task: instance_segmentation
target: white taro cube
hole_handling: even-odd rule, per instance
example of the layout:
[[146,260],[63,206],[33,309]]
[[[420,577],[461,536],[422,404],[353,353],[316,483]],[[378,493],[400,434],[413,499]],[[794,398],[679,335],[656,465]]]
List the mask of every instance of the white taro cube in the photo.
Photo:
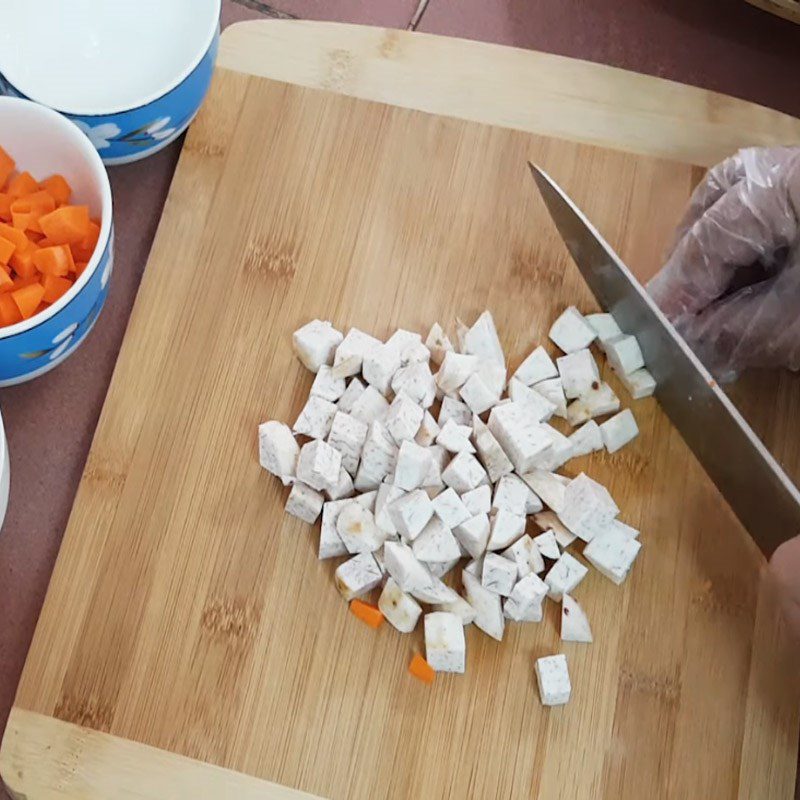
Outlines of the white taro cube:
[[473,419],[473,430],[475,446],[491,482],[496,483],[503,476],[513,472],[513,465],[495,437],[483,421],[476,415]]
[[566,309],[552,325],[549,334],[550,339],[564,352],[568,354],[587,348],[595,339],[597,335],[595,331],[582,315],[573,305]]
[[442,427],[451,419],[459,425],[469,425],[473,418],[472,413],[468,406],[459,400],[449,396],[445,396],[442,401],[438,421],[439,426]]
[[476,613],[472,606],[462,597],[458,596],[452,602],[434,605],[434,610],[452,613],[458,616],[464,626],[471,624],[475,620]]
[[595,383],[578,399],[573,401],[567,408],[567,417],[569,424],[575,427],[591,419],[617,412],[620,407],[619,399],[610,386],[604,382]]
[[436,439],[436,443],[443,447],[451,453],[458,453],[463,452],[474,453],[475,449],[470,440],[472,429],[472,425],[460,425],[450,418],[442,427]]
[[564,504],[559,516],[564,525],[583,540],[588,542],[592,540],[597,533],[606,530],[609,524],[619,513],[619,509],[607,489],[597,482],[581,473],[566,486],[564,497]]
[[621,584],[627,576],[641,548],[641,543],[630,535],[629,531],[619,528],[614,528],[595,537],[584,549],[584,557],[602,574],[617,585]]
[[459,390],[459,393],[462,399],[472,412],[476,414],[481,414],[493,407],[499,401],[499,393],[495,392],[492,388],[488,387],[484,379],[480,374],[476,372],[471,375]]
[[459,496],[453,489],[449,487],[432,500],[434,511],[437,516],[448,528],[452,529],[469,519],[472,515],[470,511]]
[[434,515],[415,539],[412,544],[412,550],[414,554],[421,562],[438,563],[451,562],[460,558],[460,549],[456,540],[450,529],[446,527],[438,517]]
[[428,348],[431,354],[431,359],[437,364],[441,364],[447,352],[453,350],[453,345],[439,323],[434,323],[424,343]]
[[349,414],[354,404],[365,390],[365,386],[358,378],[354,377],[348,383],[344,393],[337,402],[337,409],[342,412]]
[[461,495],[461,500],[472,517],[478,514],[487,514],[491,511],[492,496],[491,487],[488,485],[481,485],[475,489]]
[[510,546],[524,533],[526,521],[525,516],[512,513],[503,509],[499,509],[491,516],[490,535],[487,547],[489,551],[503,550]]
[[501,596],[483,587],[479,578],[465,570],[461,573],[467,600],[475,612],[474,624],[485,633],[498,641],[502,641],[504,630],[504,620]]
[[342,454],[342,465],[352,476],[356,473],[364,444],[367,437],[369,428],[367,424],[344,412],[338,410],[333,418],[330,431],[327,438],[328,443]]
[[630,374],[646,366],[638,341],[634,335],[621,335],[605,342],[605,352],[609,363],[616,372],[621,375]]
[[350,474],[343,466],[340,470],[338,482],[335,488],[326,490],[330,500],[336,500],[350,497],[354,491],[354,483]]
[[286,503],[285,512],[310,524],[314,523],[322,510],[324,499],[323,495],[305,484],[298,481],[293,485]]
[[465,653],[466,649],[463,624],[461,620],[457,615],[446,612],[434,612],[424,615],[424,622],[426,660],[435,671],[440,672],[463,673],[465,669]]
[[486,388],[494,395],[496,401],[499,401],[507,383],[507,371],[504,363],[499,362],[487,359],[481,359],[476,369],[476,373],[481,379]]
[[400,447],[396,462],[394,484],[407,491],[411,491],[422,486],[431,469],[432,462],[432,456],[428,448],[424,448],[409,440],[404,440]]
[[393,502],[406,494],[404,490],[388,482],[383,482],[378,486],[376,498],[375,515],[375,521],[379,528],[386,534],[387,538],[397,538],[398,532],[396,527],[391,519],[389,511],[389,507]]
[[597,342],[602,350],[605,350],[605,343],[614,338],[622,335],[622,331],[610,313],[597,313],[588,315],[585,318],[588,324],[594,329],[597,336]]
[[[361,465],[359,471],[375,482],[375,488],[388,474],[394,470],[397,462],[398,449],[383,425],[379,422],[375,421],[370,425],[361,455]],[[358,481],[355,488],[359,488]]]
[[474,489],[486,479],[486,473],[481,465],[471,453],[462,452],[455,456],[442,472],[442,479],[446,485],[452,487],[457,493],[463,493]]
[[389,409],[389,404],[385,397],[374,386],[367,386],[354,403],[349,414],[365,423],[370,424],[375,421],[384,421]]
[[532,388],[552,403],[555,407],[554,415],[566,419],[567,413],[567,405],[562,382],[560,377],[548,379],[535,384]]
[[656,387],[656,381],[647,369],[642,368],[626,375],[619,375],[620,380],[633,399],[642,399],[650,396],[654,394]]
[[566,548],[576,540],[576,535],[567,529],[560,520],[555,512],[549,510],[540,512],[534,515],[534,520],[539,528],[544,531],[552,530],[558,543],[561,548]]
[[318,396],[330,402],[335,402],[340,399],[346,390],[346,383],[344,379],[333,375],[331,367],[326,365],[322,365],[317,373],[309,394]]
[[508,619],[518,622],[541,622],[543,615],[543,602],[548,590],[547,584],[533,572],[518,580],[503,606],[504,616]]
[[387,345],[383,345],[372,349],[363,357],[362,372],[364,380],[384,395],[388,394],[392,379],[401,366],[401,359],[398,350]]
[[392,577],[388,577],[378,602],[379,609],[392,626],[402,633],[411,633],[415,628],[418,620],[422,613],[422,608],[413,597],[403,591]]
[[566,656],[561,654],[540,658],[536,661],[535,670],[542,704],[546,706],[553,706],[566,704],[570,700],[571,688]]
[[417,489],[392,502],[388,507],[390,517],[398,531],[406,541],[412,541],[419,535],[433,515],[433,506],[427,494],[422,489]]
[[430,357],[430,353],[427,348],[422,343],[421,334],[402,329],[398,329],[385,343],[385,347],[395,351],[400,358],[401,365],[406,365],[412,361],[419,360],[428,361]]
[[526,473],[535,466],[536,459],[551,447],[551,439],[525,406],[515,402],[506,403],[493,408],[489,418],[488,427],[514,465],[517,472]]
[[293,428],[295,433],[305,435],[314,439],[325,439],[329,434],[333,419],[337,411],[336,405],[317,396],[310,395]]
[[578,457],[598,451],[604,448],[603,442],[599,426],[594,420],[590,420],[575,431],[569,438],[573,448],[573,456]]
[[512,378],[508,386],[509,395],[513,402],[517,402],[527,407],[532,415],[540,422],[544,422],[548,420],[553,416],[557,409],[556,405],[537,391],[523,383],[516,378]]
[[392,381],[392,389],[396,394],[402,391],[406,393],[410,399],[425,409],[430,408],[436,398],[436,384],[427,362],[413,362],[397,371]]
[[300,361],[310,370],[315,373],[324,365],[333,364],[334,352],[343,339],[342,333],[335,329],[329,321],[323,321],[314,319],[293,333],[293,348]]
[[492,509],[497,510],[502,509],[517,515],[523,516],[528,513],[529,498],[532,493],[531,489],[516,474],[509,474],[500,478],[495,487]]
[[434,443],[439,432],[440,428],[437,422],[428,410],[424,410],[422,420],[414,437],[416,443],[424,447],[429,447]]
[[535,460],[535,467],[550,471],[554,471],[558,469],[573,457],[573,447],[571,441],[559,431],[546,423],[542,425],[543,430],[551,440],[551,447],[547,450]]
[[314,440],[302,446],[299,454],[297,466],[297,478],[312,488],[318,491],[335,490],[338,483],[342,460],[341,454],[324,441]]
[[589,570],[569,553],[564,552],[546,575],[544,579],[549,588],[548,595],[551,599],[559,601],[564,593],[571,593],[580,583]]
[[623,447],[638,436],[639,430],[633,414],[629,409],[625,409],[615,416],[600,425],[601,434],[605,445],[609,453],[614,453]]
[[513,561],[495,553],[487,553],[485,557],[481,579],[482,586],[502,596],[508,596],[512,591],[517,580],[517,566]]
[[458,564],[461,559],[460,555],[459,557],[443,562],[433,562],[423,561],[423,562],[434,576],[438,578],[442,578],[446,575]]
[[556,536],[554,531],[550,529],[533,538],[533,541],[540,554],[544,557],[554,561],[559,559],[561,554]]
[[348,551],[338,534],[336,527],[338,516],[344,506],[348,504],[350,500],[339,500],[324,503],[322,511],[322,518],[318,558],[323,559],[347,555]]
[[426,413],[421,407],[411,400],[402,390],[395,398],[389,408],[385,421],[385,425],[389,433],[398,445],[405,440],[413,440],[420,428],[423,418]]
[[367,593],[379,585],[382,579],[382,572],[372,554],[364,552],[357,555],[340,565],[335,571],[335,584],[343,598],[348,602]]
[[356,501],[352,500],[344,506],[338,514],[336,526],[338,535],[350,553],[374,552],[382,546],[386,537],[376,524],[373,513]]
[[543,347],[539,346],[532,351],[519,366],[513,377],[527,386],[531,386],[546,380],[557,378],[558,372],[554,363],[549,355]]
[[288,426],[276,421],[270,421],[260,424],[258,430],[259,438],[259,457],[260,465],[269,472],[281,479],[284,485],[288,485],[295,476],[295,470],[300,448]]
[[448,351],[445,356],[436,377],[436,383],[443,393],[449,394],[459,389],[476,370],[479,364],[478,356],[457,353],[453,351]]
[[382,342],[374,337],[355,328],[352,328],[337,347],[334,356],[334,366],[348,365],[341,377],[348,377],[361,371],[364,357],[373,350],[382,346]]
[[567,399],[574,399],[582,397],[594,386],[599,385],[600,379],[600,372],[590,350],[580,350],[558,358],[557,363],[564,393]]
[[523,479],[542,501],[553,510],[558,513],[563,509],[566,487],[570,482],[569,478],[541,469],[534,469],[522,476]]
[[463,334],[462,349],[464,353],[476,355],[485,359],[503,364],[505,360],[503,350],[491,312],[486,310],[478,318],[471,328]]
[[543,570],[544,565],[539,552],[535,545],[533,540],[529,535],[525,534],[512,545],[502,552],[502,556],[515,564],[517,572],[517,576],[515,580],[523,578],[532,572],[538,572]]
[[472,558],[478,558],[485,552],[490,534],[490,523],[488,515],[484,513],[480,513],[463,522],[453,529],[454,536],[460,544]]
[[589,622],[585,613],[577,601],[568,594],[563,594],[562,599],[561,622],[561,639],[565,641],[583,643],[592,643],[593,639]]
[[386,542],[384,546],[384,558],[386,569],[402,590],[410,594],[418,600],[425,603],[434,604],[453,602],[458,596],[454,590],[447,586],[438,578],[431,573],[429,569],[416,558],[408,546],[400,542]]

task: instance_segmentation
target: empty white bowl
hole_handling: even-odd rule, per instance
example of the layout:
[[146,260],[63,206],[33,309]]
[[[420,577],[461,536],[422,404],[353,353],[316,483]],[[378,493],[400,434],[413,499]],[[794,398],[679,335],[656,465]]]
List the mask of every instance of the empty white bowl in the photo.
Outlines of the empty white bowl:
[[87,134],[107,164],[131,162],[160,150],[183,132],[197,113],[209,86],[217,49],[221,0],[138,0],[134,3],[110,2],[106,0],[38,0],[31,2],[0,0],[0,92],[43,103],[69,117]]

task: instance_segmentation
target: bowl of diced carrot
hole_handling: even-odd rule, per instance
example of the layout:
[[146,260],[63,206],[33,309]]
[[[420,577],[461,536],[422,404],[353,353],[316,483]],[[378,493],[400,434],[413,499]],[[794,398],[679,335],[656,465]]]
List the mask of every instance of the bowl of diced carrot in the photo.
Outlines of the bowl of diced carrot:
[[79,129],[61,115],[41,105],[14,98],[0,97],[0,386],[20,383],[45,373],[66,359],[79,346],[94,324],[106,299],[113,260],[112,196],[108,177],[99,155]]

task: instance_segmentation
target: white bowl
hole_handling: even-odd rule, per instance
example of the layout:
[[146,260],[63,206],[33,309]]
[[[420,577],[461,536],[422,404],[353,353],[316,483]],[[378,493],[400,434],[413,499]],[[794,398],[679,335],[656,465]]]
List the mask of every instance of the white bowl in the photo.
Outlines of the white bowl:
[[82,128],[100,151],[106,163],[124,163],[157,151],[178,136],[193,119],[208,88],[216,54],[221,0],[138,0],[132,3],[101,0],[0,0],[0,92],[36,101],[68,116]]

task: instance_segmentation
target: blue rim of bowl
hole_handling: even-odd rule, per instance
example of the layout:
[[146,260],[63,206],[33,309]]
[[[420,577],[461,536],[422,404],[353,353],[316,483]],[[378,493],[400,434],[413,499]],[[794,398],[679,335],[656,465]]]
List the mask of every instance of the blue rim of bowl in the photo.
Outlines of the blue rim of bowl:
[[12,104],[21,103],[34,105],[44,116],[50,116],[71,136],[77,134],[76,141],[80,141],[82,148],[85,144],[89,160],[95,160],[101,176],[102,213],[100,237],[91,258],[86,267],[70,289],[60,298],[45,310],[32,316],[28,319],[0,329],[0,339],[10,339],[24,334],[53,317],[66,307],[78,295],[91,279],[109,246],[111,233],[113,226],[113,198],[107,171],[98,152],[87,138],[73,122],[59,112],[28,99],[0,96],[0,104],[8,103]]
[[204,39],[205,43],[188,65],[176,78],[163,89],[153,93],[137,104],[109,110],[89,112],[75,111],[51,105],[37,99],[21,90],[7,75],[0,63],[0,75],[9,86],[23,98],[52,109],[62,114],[72,117],[103,117],[121,114],[143,108],[167,95],[187,80],[201,62],[211,47],[220,28],[221,4],[223,0],[214,0],[214,13],[212,17],[212,23],[209,35]]

